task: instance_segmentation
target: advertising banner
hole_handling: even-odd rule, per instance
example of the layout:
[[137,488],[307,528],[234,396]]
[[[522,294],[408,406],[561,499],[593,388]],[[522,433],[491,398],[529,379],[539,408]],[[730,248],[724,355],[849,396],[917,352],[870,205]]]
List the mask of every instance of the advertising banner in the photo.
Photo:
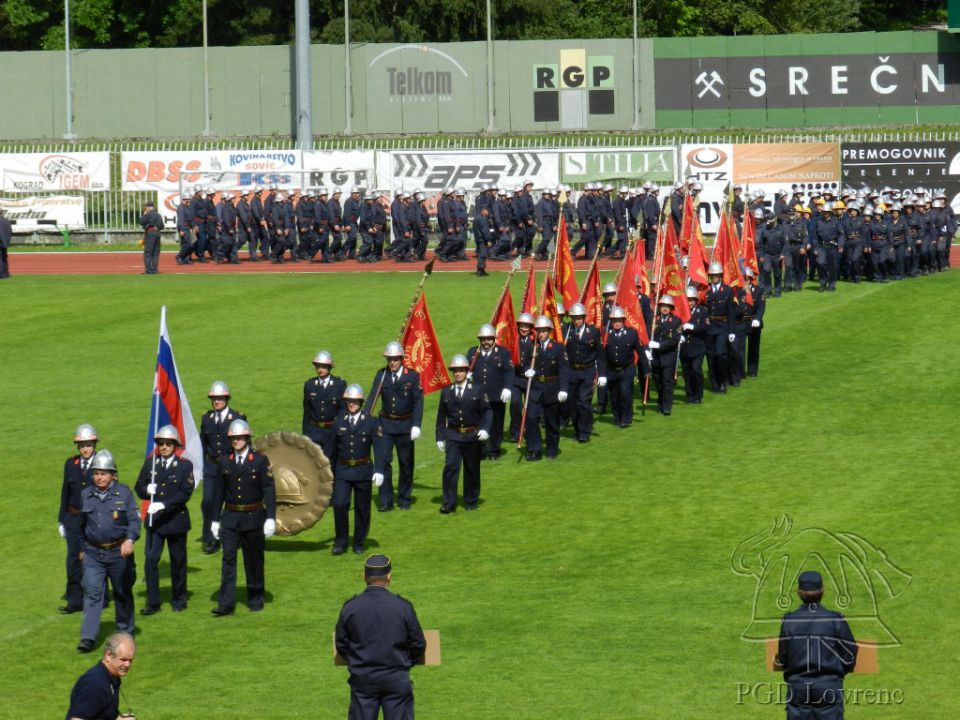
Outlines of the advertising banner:
[[154,151],[122,152],[122,190],[158,190],[174,192],[182,188],[192,191],[195,185],[211,186],[219,190],[260,185],[264,187],[275,184],[283,190],[302,186],[302,153],[298,150],[227,150],[212,151]]
[[931,194],[944,193],[955,210],[960,210],[960,142],[950,141],[922,141],[912,142],[907,140],[872,143],[843,143],[841,149],[841,167],[843,183],[854,188],[867,186],[873,189],[881,189],[888,186],[898,190],[913,189],[921,185]]
[[55,233],[64,228],[76,230],[85,228],[85,198],[81,196],[63,196],[50,195],[38,197],[34,196],[18,198],[0,198],[0,209],[4,210],[6,218],[10,221],[14,233],[23,233],[44,232]]
[[347,151],[303,151],[303,170],[307,172],[304,177],[304,187],[317,188],[323,186],[330,188],[339,187],[349,194],[350,187],[357,186],[365,189],[372,187],[376,180],[375,167],[375,152],[371,150],[351,150]]
[[97,191],[110,189],[110,153],[104,152],[0,154],[0,172],[3,192],[30,193],[49,191],[80,190]]
[[459,152],[441,151],[376,151],[377,188],[393,192],[399,190],[410,192],[420,189],[430,193],[458,187],[474,192],[484,185],[493,184],[510,189],[529,180],[538,188],[559,183],[559,154],[555,151],[520,150],[515,151],[492,150]]
[[572,184],[581,184],[592,181],[623,181],[634,184],[646,181],[662,185],[674,182],[676,175],[676,157],[677,149],[673,147],[628,147],[624,148],[605,148],[601,150],[578,150],[560,151],[560,174],[562,182]]
[[734,146],[733,163],[733,180],[745,185],[758,186],[789,186],[796,183],[831,183],[839,180],[840,148],[838,143],[815,143],[770,143],[738,144]]
[[[715,144],[711,145],[683,144],[680,150],[680,178],[684,179],[691,178],[701,183],[702,187],[699,210],[701,226],[704,233],[715,234],[719,226],[719,215],[728,185],[732,182],[734,146],[730,144]],[[661,203],[670,193],[661,192]]]

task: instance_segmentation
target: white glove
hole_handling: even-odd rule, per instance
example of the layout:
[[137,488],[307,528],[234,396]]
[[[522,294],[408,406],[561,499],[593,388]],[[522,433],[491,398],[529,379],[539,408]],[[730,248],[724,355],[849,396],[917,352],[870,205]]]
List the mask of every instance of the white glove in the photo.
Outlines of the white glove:
[[660,348],[660,344],[659,342],[654,340],[650,340],[647,346],[651,349],[658,349]]
[[605,377],[599,377],[597,381],[597,386],[600,387],[606,387],[607,383],[607,378]]
[[216,540],[220,539],[220,522],[212,522],[210,527],[211,533]]
[[58,525],[58,532],[60,536],[60,537],[65,539],[66,535],[65,529],[64,525],[61,523],[59,524]]
[[682,327],[685,330],[690,331],[694,330],[694,326],[693,324],[688,322],[689,323],[684,323]]
[[152,515],[165,509],[165,504],[162,502],[151,502],[148,506],[147,510],[147,514]]
[[652,362],[653,357],[652,352],[652,351],[648,349],[649,350],[645,350],[645,354],[648,361],[648,362]]
[[534,369],[530,368],[531,369],[527,369],[524,373],[525,378],[531,378],[535,376],[535,374],[536,374]]
[[734,333],[730,333],[728,336],[728,340],[731,344],[732,343],[734,342],[736,337]]
[[373,484],[379,488],[383,484],[384,480],[384,474],[377,472],[375,472],[372,477]]
[[275,533],[276,529],[276,525],[275,520],[271,519],[267,519],[264,524],[263,529],[265,538],[271,538]]
[[753,319],[751,323],[751,327],[756,328],[760,327],[760,320],[757,319]]
[[502,403],[508,403],[511,401],[512,393],[510,389],[505,389],[501,393],[500,399]]
[[562,403],[567,401],[568,397],[568,393],[564,391],[559,391],[558,394],[558,401]]
[[437,447],[440,452],[444,451],[445,447],[445,442],[441,440],[442,441],[437,441]]
[[147,494],[152,496],[157,493],[157,484],[152,482],[147,485]]
[[421,429],[414,425],[411,429],[410,436],[412,441],[415,441],[420,438],[421,434]]
[[482,429],[478,431],[478,438],[481,442],[485,441],[489,439],[489,433],[485,430]]

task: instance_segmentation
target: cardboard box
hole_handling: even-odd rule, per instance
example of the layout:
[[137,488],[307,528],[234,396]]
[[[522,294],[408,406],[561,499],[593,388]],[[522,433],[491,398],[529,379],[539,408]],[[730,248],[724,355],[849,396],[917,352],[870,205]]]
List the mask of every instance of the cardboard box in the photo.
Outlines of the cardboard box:
[[[439,666],[441,663],[441,651],[439,630],[435,629],[424,631],[426,643],[426,648],[423,658],[416,664],[430,666]],[[347,666],[347,661],[337,653],[334,631],[333,638],[333,642],[334,664],[340,666]]]

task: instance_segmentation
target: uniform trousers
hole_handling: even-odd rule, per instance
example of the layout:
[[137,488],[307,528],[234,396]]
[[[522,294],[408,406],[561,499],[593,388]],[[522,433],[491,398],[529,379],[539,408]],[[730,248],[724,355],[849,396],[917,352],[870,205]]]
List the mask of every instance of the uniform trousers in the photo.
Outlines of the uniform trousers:
[[354,531],[353,548],[362,550],[369,531],[371,516],[372,486],[372,471],[358,472],[353,468],[339,468],[334,481],[332,501],[334,512],[335,534],[334,546],[338,548],[346,548],[349,538],[349,511],[352,494],[354,509]]
[[265,538],[261,522],[254,528],[247,530],[221,525],[220,536],[222,547],[222,559],[221,582],[218,598],[218,607],[232,609],[235,605],[237,573],[237,557],[238,549],[242,549],[246,584],[248,605],[253,609],[263,608],[265,583],[264,575]]
[[103,550],[86,545],[83,563],[83,617],[81,625],[81,639],[95,640],[99,633],[105,590],[105,582],[108,577],[113,588],[116,625],[119,631],[133,634],[135,623],[133,589],[136,579],[136,568],[134,556],[121,557],[119,548]]
[[351,687],[351,696],[348,720],[377,720],[381,709],[383,713],[383,720],[414,720],[414,706],[413,685],[408,671],[396,671],[375,679],[351,677],[349,682]]
[[395,447],[398,464],[398,476],[396,504],[402,507],[409,507],[412,501],[414,457],[414,443],[411,439],[408,431],[401,433],[384,433],[384,451],[388,459],[385,467],[384,481],[379,490],[379,502],[381,508],[388,508],[394,506],[393,467],[393,451]]
[[146,532],[145,553],[145,577],[147,592],[147,606],[160,606],[159,577],[159,562],[162,556],[165,542],[169,548],[171,585],[171,605],[175,608],[185,608],[187,603],[187,533],[179,533],[168,535],[161,535],[147,528]]
[[445,443],[445,461],[442,478],[443,505],[452,507],[456,504],[458,479],[462,465],[463,471],[463,496],[465,505],[469,508],[476,506],[479,498],[480,488],[480,455],[482,443],[478,440],[461,442],[447,439]]

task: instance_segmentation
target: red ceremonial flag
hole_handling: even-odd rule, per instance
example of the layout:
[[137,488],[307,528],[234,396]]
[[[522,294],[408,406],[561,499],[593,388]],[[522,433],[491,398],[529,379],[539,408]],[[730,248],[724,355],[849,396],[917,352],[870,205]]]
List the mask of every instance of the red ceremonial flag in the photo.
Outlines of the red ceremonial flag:
[[743,220],[742,253],[744,268],[751,269],[754,273],[754,277],[759,277],[759,268],[756,254],[755,241],[756,227],[754,219],[750,213],[746,213]]
[[681,253],[688,254],[690,245],[694,234],[694,227],[699,228],[698,207],[695,208],[692,194],[687,193],[685,197],[684,204],[682,224],[679,238]]
[[728,222],[726,218],[722,218],[717,235],[714,253],[715,261],[719,262],[723,268],[723,282],[733,287],[742,287],[742,277],[740,269],[737,248],[735,244],[735,226],[731,229],[732,217]]
[[687,322],[691,314],[688,302],[685,293],[685,283],[682,269],[676,253],[676,247],[668,243],[664,249],[663,264],[660,295],[670,295],[674,301],[674,312],[683,322]]
[[[661,270],[659,279],[662,285],[662,269],[664,265],[664,258],[665,248],[668,246],[675,248],[678,243],[677,233],[671,221],[666,224],[666,230],[662,239],[661,247],[658,248],[659,252],[659,268],[654,267],[655,276],[658,270]],[[658,300],[659,287],[656,287],[651,284],[649,293],[648,293],[654,303]]]
[[639,293],[649,295],[650,291],[650,283],[646,264],[644,244],[642,240],[635,243],[633,249],[628,254],[628,259],[626,265],[633,277],[635,285],[639,286]]
[[601,288],[598,263],[593,263],[584,284],[580,302],[585,306],[587,311],[586,322],[600,328],[602,321],[602,311],[603,299],[601,293]]
[[646,345],[649,341],[643,316],[640,306],[635,282],[628,272],[621,272],[617,284],[617,293],[615,297],[615,304],[623,309],[626,315],[625,324],[637,331],[641,344]]
[[707,269],[708,265],[708,260],[702,238],[699,234],[695,234],[691,244],[687,270],[689,279],[700,286],[704,286],[708,285]]
[[558,311],[556,298],[553,286],[548,276],[545,283],[543,302],[543,310],[542,314],[550,319],[554,327],[552,338],[554,340],[562,340],[562,330],[560,317]]
[[496,340],[497,344],[509,350],[515,365],[520,363],[518,334],[512,298],[509,291],[503,293],[493,316],[492,324],[496,330]]
[[521,313],[528,313],[535,316],[537,310],[536,289],[536,281],[534,268],[532,262],[531,264],[523,291],[521,303]]
[[565,307],[569,308],[578,301],[580,294],[578,290],[566,224],[562,213],[560,217],[556,248],[556,257],[554,277],[554,283],[561,296]]
[[405,354],[404,362],[406,366],[419,372],[421,376],[422,388],[425,395],[441,389],[451,382],[429,313],[425,293],[419,297],[401,339]]

